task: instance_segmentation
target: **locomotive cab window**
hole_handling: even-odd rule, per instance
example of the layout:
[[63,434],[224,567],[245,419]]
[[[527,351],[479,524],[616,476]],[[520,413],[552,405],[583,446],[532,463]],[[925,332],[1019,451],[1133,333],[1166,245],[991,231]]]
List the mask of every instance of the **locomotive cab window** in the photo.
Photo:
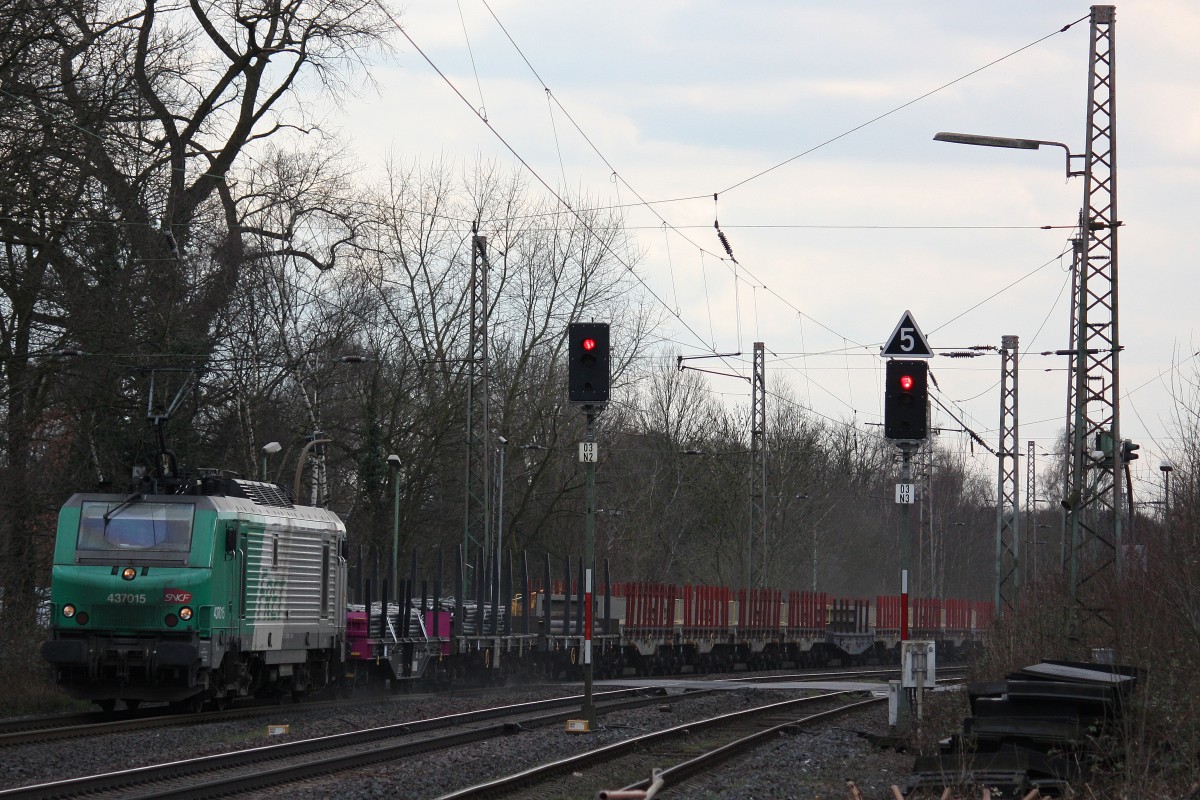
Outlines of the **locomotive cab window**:
[[145,553],[186,553],[190,550],[194,505],[183,503],[130,503],[118,501],[87,501],[82,503],[77,544],[77,551],[113,551]]

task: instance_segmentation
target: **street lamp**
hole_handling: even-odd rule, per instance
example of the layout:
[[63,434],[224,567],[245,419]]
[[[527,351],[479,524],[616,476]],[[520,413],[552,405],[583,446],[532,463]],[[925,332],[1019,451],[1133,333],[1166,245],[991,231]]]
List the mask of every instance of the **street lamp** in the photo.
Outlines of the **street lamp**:
[[273,441],[262,446],[263,459],[262,466],[262,479],[265,483],[268,479],[268,456],[279,452],[282,448],[279,442]]
[[[509,441],[503,435],[497,435],[497,441],[499,445],[496,449],[498,462],[498,500],[496,534],[496,548],[494,556],[494,563],[493,606],[498,613],[500,597],[500,583],[502,572],[504,510],[505,476],[505,452]],[[492,624],[499,628],[499,619],[498,614]]]
[[[307,437],[308,440],[302,449],[298,457],[294,482],[294,498],[299,502],[302,472],[309,450],[315,446],[325,444],[332,441],[324,432],[317,430]],[[317,488],[314,485],[314,494]],[[318,498],[314,498],[314,504]]]
[[[494,553],[493,588],[494,602],[498,604],[503,562],[503,544],[506,452],[510,444],[509,440],[504,436],[497,434],[496,461],[496,484],[497,511],[495,528],[496,532],[496,540]],[[534,443],[511,445],[521,451],[550,451],[547,446]]]
[[401,463],[400,455],[391,454],[386,458],[391,474],[394,492],[393,521],[393,539],[391,573],[391,580],[393,589],[399,598],[398,583],[398,553],[399,531],[399,470]]
[[1083,158],[1083,155],[1073,155],[1066,144],[1054,141],[1012,138],[947,132],[939,132],[934,136],[935,141],[982,146],[1016,149],[1039,150],[1041,145],[1062,147],[1066,155],[1066,178],[1084,175],[1083,170],[1071,171],[1071,160],[1075,158]]
[[1163,507],[1164,513],[1164,534],[1166,555],[1170,557],[1171,546],[1170,507],[1169,476],[1174,467],[1172,463],[1165,459],[1160,463],[1159,468],[1163,475],[1164,487]]
[[1029,576],[1031,582],[1036,581],[1038,577],[1038,545],[1050,544],[1049,540],[1038,539],[1038,530],[1045,529],[1053,529],[1054,526],[1042,523],[1035,523],[1034,528],[1030,533],[1030,567]]

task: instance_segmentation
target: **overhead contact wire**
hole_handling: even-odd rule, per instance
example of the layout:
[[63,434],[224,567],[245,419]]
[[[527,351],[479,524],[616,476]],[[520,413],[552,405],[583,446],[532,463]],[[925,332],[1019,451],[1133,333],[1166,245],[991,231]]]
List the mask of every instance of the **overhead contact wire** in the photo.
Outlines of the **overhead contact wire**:
[[745,185],[813,152],[869,126],[956,84],[1070,29],[1075,25],[1090,18],[1089,14],[1061,28],[961,76],[858,125],[781,162],[724,189],[719,193],[725,193]]
[[[392,24],[438,75],[445,83],[513,156],[561,205],[569,210],[579,224],[615,259],[623,266],[626,270],[661,306],[670,310],[670,307],[659,295],[633,268],[630,264],[607,243],[581,214],[572,209],[570,205],[512,145],[500,133],[494,126],[475,109],[456,86],[395,19],[390,12],[379,0],[374,1]],[[673,314],[682,326],[700,342],[705,341],[681,315]]]

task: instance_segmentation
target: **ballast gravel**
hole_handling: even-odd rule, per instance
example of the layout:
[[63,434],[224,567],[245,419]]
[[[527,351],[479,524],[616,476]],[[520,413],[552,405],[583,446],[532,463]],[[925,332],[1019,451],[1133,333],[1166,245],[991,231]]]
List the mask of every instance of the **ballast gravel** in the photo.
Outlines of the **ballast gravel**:
[[[416,720],[497,705],[579,694],[578,685],[514,686],[481,693],[381,696],[377,701],[332,708],[301,705],[280,705],[264,716],[107,735],[37,746],[12,747],[0,751],[0,790],[12,788]],[[333,797],[343,800],[374,798],[393,800],[437,798],[447,792],[640,734],[760,704],[785,694],[782,690],[745,689],[692,698],[660,710],[656,705],[601,716],[597,732],[571,735],[558,726],[528,729],[512,736],[455,749],[424,754],[417,760],[384,764],[242,796],[302,800]],[[890,734],[883,704],[782,737],[750,755],[730,762],[717,778],[686,793],[672,792],[670,797],[733,798],[740,800],[808,800],[852,797],[847,781],[853,781],[864,800],[890,798],[890,785],[903,785],[913,764],[912,756],[874,745],[873,738]],[[287,734],[270,735],[269,726],[287,726]],[[597,791],[621,786],[595,786]]]

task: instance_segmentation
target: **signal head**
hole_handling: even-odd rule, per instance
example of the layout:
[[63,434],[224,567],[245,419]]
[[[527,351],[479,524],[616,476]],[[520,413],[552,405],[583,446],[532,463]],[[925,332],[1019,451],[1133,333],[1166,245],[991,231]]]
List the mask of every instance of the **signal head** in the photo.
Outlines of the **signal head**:
[[884,409],[884,433],[886,438],[898,440],[921,440],[926,438],[928,433],[928,365],[922,360],[888,360],[886,366]]
[[572,402],[596,405],[606,403],[609,398],[609,372],[610,366],[609,343],[609,323],[570,323],[568,331],[568,399]]

